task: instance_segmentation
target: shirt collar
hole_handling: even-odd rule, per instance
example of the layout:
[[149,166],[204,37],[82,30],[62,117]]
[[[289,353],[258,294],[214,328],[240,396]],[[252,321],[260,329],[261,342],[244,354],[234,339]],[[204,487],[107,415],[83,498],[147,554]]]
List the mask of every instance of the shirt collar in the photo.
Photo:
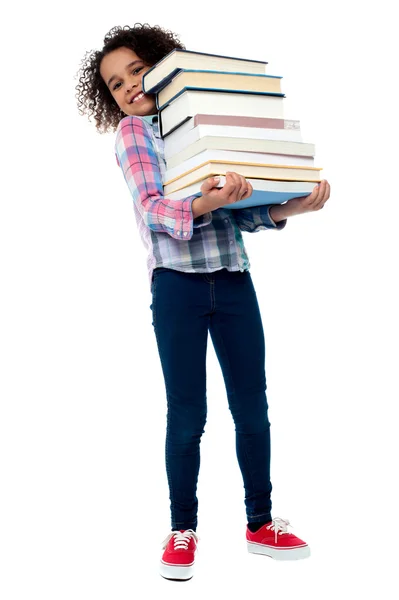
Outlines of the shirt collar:
[[158,115],[150,115],[142,117],[144,119],[151,125],[158,122]]

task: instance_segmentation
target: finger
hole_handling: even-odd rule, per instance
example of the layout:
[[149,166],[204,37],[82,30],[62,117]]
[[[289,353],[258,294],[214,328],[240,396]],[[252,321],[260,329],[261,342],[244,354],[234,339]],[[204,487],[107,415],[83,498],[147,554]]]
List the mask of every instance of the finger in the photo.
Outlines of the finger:
[[211,177],[206,179],[201,186],[201,192],[204,194],[208,193],[210,190],[217,186],[217,185],[220,181],[220,177],[215,176],[217,177]]
[[312,203],[311,201],[312,206],[314,206],[318,204],[323,197],[324,196],[325,186],[325,180],[323,180],[319,182],[314,191],[315,193],[314,197],[312,199]]
[[243,200],[248,198],[252,195],[253,191],[253,187],[252,184],[247,181],[247,190],[245,194],[243,195],[241,199]]
[[330,187],[327,181],[325,180],[324,179],[323,184],[324,184],[321,192],[320,193],[320,198],[319,198],[315,207],[315,210],[322,208],[329,197]]
[[228,203],[233,203],[240,199],[240,177],[237,173],[231,172],[226,172],[226,178],[228,174],[234,186],[230,191],[228,198]]
[[322,207],[323,207],[329,198],[330,196],[330,186],[327,181],[325,196],[324,194],[324,196],[322,204],[321,208]]
[[328,197],[328,183],[325,179],[324,181],[323,179],[319,194],[319,197],[317,201],[317,205],[324,205],[324,203],[327,199]]
[[242,199],[245,197],[248,191],[248,183],[245,177],[244,177],[240,175],[241,184],[239,194],[239,198]]
[[228,199],[231,194],[235,192],[236,184],[232,175],[230,172],[226,172],[226,182],[222,189],[222,194],[224,198]]
[[236,190],[237,194],[237,200],[239,200],[243,198],[243,197],[246,193],[248,188],[246,178],[241,175],[233,171],[232,176],[235,181],[237,186]]
[[330,185],[327,181],[326,185],[326,189],[324,201],[327,201],[329,199],[330,195]]

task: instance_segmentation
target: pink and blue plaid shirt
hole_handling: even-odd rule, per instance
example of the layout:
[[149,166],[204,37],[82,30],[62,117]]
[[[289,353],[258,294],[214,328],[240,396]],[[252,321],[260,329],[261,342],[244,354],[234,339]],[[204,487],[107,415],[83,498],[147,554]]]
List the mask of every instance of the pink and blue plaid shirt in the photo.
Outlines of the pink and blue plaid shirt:
[[143,117],[127,116],[120,121],[116,131],[115,152],[117,163],[121,168],[132,197],[135,215],[140,235],[148,253],[147,258],[148,275],[151,289],[153,270],[157,267],[165,267],[185,272],[202,273],[211,272],[225,268],[231,271],[239,271],[249,270],[250,262],[244,245],[241,231],[254,232],[266,229],[281,229],[285,227],[286,220],[276,223],[272,220],[269,213],[270,205],[231,210],[220,208],[194,219],[191,206],[196,196],[192,196],[179,200],[173,200],[163,197],[163,185],[166,169],[164,154],[164,142],[160,136],[157,116]]

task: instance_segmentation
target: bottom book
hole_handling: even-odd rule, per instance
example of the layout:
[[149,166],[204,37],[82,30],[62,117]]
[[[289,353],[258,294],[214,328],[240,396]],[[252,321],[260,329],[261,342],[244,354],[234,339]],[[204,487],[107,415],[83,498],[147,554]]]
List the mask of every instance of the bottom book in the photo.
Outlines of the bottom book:
[[[253,188],[252,195],[248,198],[232,204],[228,204],[220,208],[239,209],[271,204],[281,204],[292,198],[305,196],[309,195],[317,184],[314,182],[292,181],[267,180],[263,179],[253,179],[247,178]],[[167,199],[178,200],[194,195],[201,196],[201,190],[200,190],[203,180],[171,193],[167,194]],[[226,181],[225,177],[221,176],[220,181],[217,187],[219,188],[223,187]]]

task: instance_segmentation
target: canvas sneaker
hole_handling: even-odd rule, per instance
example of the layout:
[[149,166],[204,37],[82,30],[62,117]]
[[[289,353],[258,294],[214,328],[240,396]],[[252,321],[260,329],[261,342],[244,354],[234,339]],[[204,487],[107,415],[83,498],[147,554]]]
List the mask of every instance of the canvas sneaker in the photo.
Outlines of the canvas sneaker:
[[286,530],[290,523],[287,519],[274,518],[272,521],[262,526],[259,530],[254,533],[247,528],[246,535],[248,551],[251,553],[262,554],[278,560],[295,560],[310,557],[310,549],[306,542]]
[[189,530],[173,531],[167,536],[162,544],[164,550],[160,564],[160,573],[165,579],[180,580],[189,580],[193,575],[195,555],[199,538],[193,530]]

